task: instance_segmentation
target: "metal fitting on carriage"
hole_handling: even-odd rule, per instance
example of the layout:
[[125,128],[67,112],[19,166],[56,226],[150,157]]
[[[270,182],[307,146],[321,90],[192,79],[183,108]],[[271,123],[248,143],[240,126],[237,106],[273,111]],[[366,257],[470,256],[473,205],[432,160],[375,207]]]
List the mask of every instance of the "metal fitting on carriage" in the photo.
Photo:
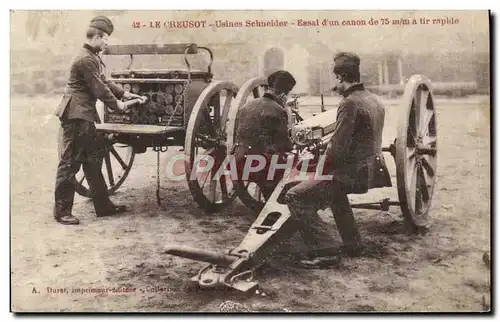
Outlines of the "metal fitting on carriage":
[[304,146],[310,144],[314,141],[319,140],[323,137],[323,128],[314,128],[307,126],[302,126],[299,124],[291,129],[291,138],[296,144],[300,146]]

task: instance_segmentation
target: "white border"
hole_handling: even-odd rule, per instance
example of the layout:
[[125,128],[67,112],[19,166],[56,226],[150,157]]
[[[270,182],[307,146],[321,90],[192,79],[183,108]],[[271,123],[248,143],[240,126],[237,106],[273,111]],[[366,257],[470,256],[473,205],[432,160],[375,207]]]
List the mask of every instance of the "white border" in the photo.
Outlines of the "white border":
[[[78,4],[69,5],[68,1],[63,2],[49,1],[15,1],[15,7],[5,8],[2,12],[2,43],[9,47],[10,42],[9,38],[10,18],[8,9],[115,9],[120,7],[130,9],[178,10],[183,9],[281,9],[285,10],[342,9],[430,9],[441,10],[446,8],[441,3],[434,0],[408,1],[323,1],[314,0],[281,2],[282,5],[278,6],[276,1],[263,0],[241,1],[206,0],[202,1],[163,1],[163,6],[159,6],[158,1],[119,1],[114,2],[98,0],[87,0]],[[2,190],[0,195],[2,199],[1,205],[5,208],[0,218],[5,222],[0,226],[4,229],[2,236],[4,236],[1,245],[1,258],[4,259],[0,276],[2,295],[2,307],[0,320],[5,321],[13,319],[13,315],[8,312],[10,308],[10,275],[8,261],[10,257],[9,243],[6,238],[9,234],[9,215],[10,211],[9,180],[10,156],[6,151],[10,151],[10,134],[9,127],[11,118],[6,116],[4,111],[2,131],[2,144],[3,150],[0,167]],[[4,109],[10,111],[9,98],[10,94],[9,81],[9,53],[4,49],[2,63],[5,84],[0,89],[4,92],[1,97],[5,100]],[[474,7],[456,7],[449,10],[466,9],[491,9],[498,15],[499,0],[476,0],[463,3]],[[149,317],[127,316],[127,320],[136,321],[145,321]],[[347,319],[347,317],[331,316],[326,318],[338,321]],[[418,318],[412,317],[416,320],[437,320],[437,316],[427,319],[425,315]],[[60,317],[56,320],[69,321],[74,317],[69,315]],[[109,317],[102,317],[90,316],[90,320],[98,320],[109,319]],[[54,317],[37,317],[38,320],[53,320]],[[210,316],[209,320],[220,319],[220,316]],[[182,320],[194,320],[198,317],[189,317]],[[307,317],[299,316],[299,319],[310,319],[315,317]],[[152,316],[163,320],[166,316]],[[497,94],[498,83],[493,90]],[[494,149],[500,149],[498,141]],[[6,4],[14,5],[14,3],[5,1]],[[459,5],[458,1],[454,1],[453,5]],[[403,316],[395,316],[394,318],[406,318]],[[495,33],[495,39],[498,40],[498,33]],[[495,119],[498,123],[498,111]],[[258,319],[259,315],[250,319]],[[464,319],[472,320],[471,316]],[[291,317],[285,315],[286,320]],[[239,317],[230,317],[237,320]],[[499,200],[496,194],[495,199]],[[494,256],[499,252],[495,251]],[[379,318],[377,315],[372,318]]]

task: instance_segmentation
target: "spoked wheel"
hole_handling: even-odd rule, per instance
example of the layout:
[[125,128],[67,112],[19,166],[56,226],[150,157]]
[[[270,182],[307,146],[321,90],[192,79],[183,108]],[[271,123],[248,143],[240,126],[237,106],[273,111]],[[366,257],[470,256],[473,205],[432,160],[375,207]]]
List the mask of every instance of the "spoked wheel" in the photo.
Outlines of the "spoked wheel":
[[396,168],[398,193],[403,214],[407,225],[411,232],[415,232],[427,225],[428,214],[431,204],[435,183],[437,163],[437,146],[436,113],[430,82],[425,76],[415,75],[410,78],[405,89],[401,122],[398,129],[398,135],[396,141]]
[[[237,111],[250,101],[262,97],[264,93],[264,88],[267,84],[267,77],[257,77],[248,80],[241,88],[237,96],[234,104],[235,108],[230,111],[228,122],[228,146],[231,150],[234,144]],[[267,200],[263,195],[259,186],[254,182],[245,181],[241,182],[234,182],[237,192],[239,198],[243,204],[254,211],[259,212],[264,206]],[[293,117],[294,112],[288,104],[286,108],[288,116],[289,127],[291,128],[294,118],[297,122],[302,120],[298,114]]]
[[235,183],[240,201],[247,207],[258,214],[262,209],[267,201],[260,188],[257,183],[248,181],[244,181],[243,184],[239,183]]
[[[108,140],[107,139],[105,154],[102,164],[102,172],[108,188],[108,194],[114,194],[124,182],[128,175],[133,165],[135,154],[132,147],[130,146],[119,143],[114,143]],[[83,171],[83,168],[80,168],[79,172],[76,174],[75,191],[79,194],[85,197],[91,197],[91,192]],[[60,128],[59,135],[59,144],[58,149],[60,155],[62,146],[62,131]]]
[[186,131],[185,145],[186,161],[185,159],[186,177],[189,188],[194,199],[205,211],[210,212],[218,211],[234,200],[236,196],[232,178],[221,169],[231,165],[223,163],[230,160],[226,158],[228,154],[227,143],[228,133],[227,135],[228,116],[231,112],[232,101],[236,96],[238,89],[236,85],[228,81],[219,81],[211,84],[203,91],[195,104],[191,113]]
[[237,95],[233,104],[234,108],[230,110],[228,117],[227,132],[227,145],[230,150],[234,144],[234,139],[235,129],[236,123],[235,123],[238,110],[245,105],[248,101],[262,97],[264,93],[264,88],[267,84],[267,78],[263,77],[257,77],[251,79],[244,83],[240,90],[238,91]]
[[[238,110],[244,106],[249,101],[262,97],[264,93],[264,86],[267,85],[267,77],[257,77],[249,80],[244,84],[238,93],[234,103],[234,107],[230,112],[228,119],[228,136],[227,140],[229,149],[231,149],[235,143],[234,141],[235,137],[236,118]],[[256,183],[247,181],[240,182],[234,181],[233,183],[237,191],[238,197],[244,205],[254,211],[259,212],[267,202],[261,192],[259,187]]]

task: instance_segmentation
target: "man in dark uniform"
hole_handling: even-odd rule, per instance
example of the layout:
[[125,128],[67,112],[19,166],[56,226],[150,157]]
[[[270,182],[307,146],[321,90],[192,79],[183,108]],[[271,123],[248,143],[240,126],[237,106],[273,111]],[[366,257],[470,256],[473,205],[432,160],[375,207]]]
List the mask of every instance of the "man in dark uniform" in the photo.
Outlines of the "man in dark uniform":
[[[338,108],[333,135],[326,148],[323,174],[332,176],[333,180],[318,180],[304,181],[293,187],[287,193],[285,199],[295,220],[299,222],[299,229],[306,245],[310,250],[310,258],[300,261],[305,267],[318,267],[330,260],[327,255],[333,255],[346,254],[350,256],[359,255],[362,249],[361,238],[354,219],[347,195],[351,193],[366,193],[368,189],[380,187],[391,187],[391,181],[382,152],[381,141],[385,115],[385,111],[383,106],[376,96],[366,91],[360,80],[360,60],[357,55],[349,53],[341,53],[334,56],[334,72],[338,83],[334,89],[344,97]],[[310,228],[310,224],[319,209],[325,208],[328,204],[331,207],[335,221],[343,242],[343,247],[333,247],[321,250],[316,235],[322,233]]]
[[65,93],[55,112],[60,119],[63,135],[55,188],[55,197],[54,216],[57,221],[63,224],[79,225],[79,220],[72,215],[72,210],[75,192],[76,174],[82,166],[92,194],[92,198],[97,217],[106,216],[126,211],[126,207],[116,205],[108,198],[107,187],[101,171],[102,159],[104,155],[104,141],[96,132],[95,122],[100,122],[95,105],[98,98],[108,107],[116,111],[125,112],[124,103],[116,98],[141,98],[137,95],[127,92],[106,78],[104,74],[104,64],[97,54],[106,48],[108,36],[113,32],[114,26],[108,17],[98,16],[91,20],[87,33],[87,41],[72,63]]
[[288,114],[285,108],[288,93],[292,90],[296,83],[294,77],[287,71],[280,70],[268,76],[268,84],[265,94],[260,98],[250,101],[239,110],[236,117],[235,140],[234,154],[238,170],[238,179],[243,179],[245,162],[248,155],[258,155],[264,157],[266,161],[266,167],[261,171],[254,173],[250,173],[248,181],[256,182],[259,186],[265,198],[268,199],[274,188],[284,174],[283,170],[277,169],[271,181],[267,179],[271,159],[273,155],[279,155],[278,164],[286,164],[286,152],[290,152],[293,148],[293,144],[290,138],[288,128]]

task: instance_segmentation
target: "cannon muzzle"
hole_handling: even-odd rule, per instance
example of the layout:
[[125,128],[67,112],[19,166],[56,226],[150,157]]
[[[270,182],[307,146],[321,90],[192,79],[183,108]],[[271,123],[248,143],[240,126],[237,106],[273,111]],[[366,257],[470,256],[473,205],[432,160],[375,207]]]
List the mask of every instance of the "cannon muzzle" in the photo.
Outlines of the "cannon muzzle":
[[238,259],[237,257],[199,249],[181,246],[167,246],[165,249],[165,253],[175,256],[181,257],[213,264],[226,268],[230,266],[234,261]]

